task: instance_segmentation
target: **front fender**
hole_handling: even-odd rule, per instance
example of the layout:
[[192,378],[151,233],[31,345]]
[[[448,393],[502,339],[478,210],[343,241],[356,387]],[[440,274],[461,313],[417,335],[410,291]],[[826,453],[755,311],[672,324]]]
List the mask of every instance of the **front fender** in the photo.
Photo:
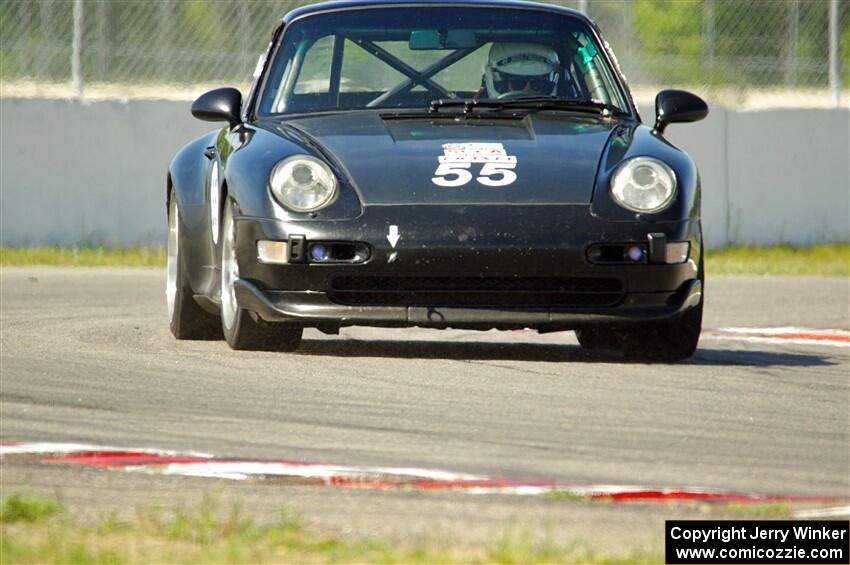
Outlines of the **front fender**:
[[[362,206],[343,168],[329,158],[316,143],[299,135],[291,129],[282,127],[274,128],[272,132],[264,128],[245,124],[240,131],[235,131],[219,138],[220,151],[225,167],[225,176],[229,197],[236,203],[240,216],[286,220],[336,220],[357,218],[362,212]],[[276,164],[283,159],[298,154],[310,155],[324,160],[332,169],[339,183],[338,197],[332,204],[316,212],[306,213],[293,212],[285,208],[272,197],[269,186],[269,175]]]
[[[591,206],[591,212],[594,216],[614,221],[636,221],[646,223],[649,228],[654,222],[677,222],[685,220],[699,220],[700,213],[701,190],[697,168],[690,156],[670,143],[663,137],[641,123],[633,126],[623,125],[612,134],[599,165]],[[633,212],[622,207],[611,196],[609,188],[610,180],[617,166],[624,161],[639,156],[647,156],[656,158],[668,164],[674,171],[677,178],[677,193],[674,200],[670,206],[658,213],[650,214]]]
[[203,204],[206,198],[205,193],[205,177],[208,171],[209,160],[204,154],[204,150],[208,147],[214,145],[218,133],[216,130],[194,140],[179,150],[169,166],[168,173],[171,180],[171,188],[178,199],[178,204],[188,206],[195,206]]
[[205,135],[189,143],[176,154],[169,167],[168,176],[167,199],[176,198],[179,209],[182,257],[186,277],[193,291],[198,294],[205,292],[209,286],[213,270],[215,250],[210,237],[210,222],[208,210],[209,193],[208,189],[209,169],[212,162],[203,152],[208,147],[214,145],[218,131]]

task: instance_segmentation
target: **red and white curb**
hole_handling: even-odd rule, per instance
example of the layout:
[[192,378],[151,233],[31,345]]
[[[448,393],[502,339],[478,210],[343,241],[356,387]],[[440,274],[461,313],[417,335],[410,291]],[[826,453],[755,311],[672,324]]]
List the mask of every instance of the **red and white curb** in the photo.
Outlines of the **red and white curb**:
[[[316,485],[383,490],[451,491],[485,494],[537,495],[555,493],[587,499],[605,499],[619,502],[634,501],[672,502],[677,501],[737,502],[747,503],[786,502],[827,504],[846,501],[842,498],[729,492],[696,487],[678,488],[596,484],[584,485],[567,484],[552,480],[526,480],[416,468],[348,466],[289,460],[261,460],[217,457],[206,453],[169,451],[153,449],[132,449],[73,443],[2,443],[0,447],[0,457],[4,460],[24,460],[50,464],[62,464],[114,469],[131,472],[238,480],[251,480],[279,484]],[[806,511],[826,513],[811,516],[837,516],[850,515],[850,505],[830,508],[819,508]]]
[[723,340],[741,341],[759,343],[782,344],[797,344],[841,347],[850,349],[850,331],[837,329],[815,329],[795,327],[765,327],[757,328],[726,327],[713,330],[707,330],[703,332],[702,337]]

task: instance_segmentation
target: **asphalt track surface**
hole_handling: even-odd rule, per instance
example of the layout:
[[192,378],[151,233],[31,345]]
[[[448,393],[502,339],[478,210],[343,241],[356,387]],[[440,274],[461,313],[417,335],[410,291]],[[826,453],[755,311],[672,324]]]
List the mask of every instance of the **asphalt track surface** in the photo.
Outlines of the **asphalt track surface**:
[[[234,352],[223,342],[177,342],[168,331],[164,301],[164,272],[150,269],[3,268],[0,274],[0,441],[60,441],[209,452],[221,456],[324,461],[340,464],[428,468],[530,479],[543,478],[582,484],[605,483],[681,487],[698,486],[742,492],[850,496],[850,347],[740,342],[704,337],[694,358],[681,364],[627,364],[612,356],[583,352],[571,333],[485,332],[351,328],[334,337],[307,330],[301,350],[293,354]],[[286,502],[305,514],[309,521],[344,532],[418,534],[464,524],[465,535],[487,537],[493,529],[513,524],[572,524],[586,538],[642,539],[641,516],[661,535],[655,520],[689,512],[681,508],[652,509],[641,505],[560,504],[544,499],[435,493],[366,492],[332,488],[230,485],[223,488],[227,496],[246,501],[259,512]],[[850,325],[850,286],[845,278],[709,276],[704,328],[788,326],[847,329]],[[2,486],[5,491],[30,487],[58,491],[87,508],[130,507],[133,503],[193,500],[210,487],[204,479],[143,476],[22,463],[3,463]]]

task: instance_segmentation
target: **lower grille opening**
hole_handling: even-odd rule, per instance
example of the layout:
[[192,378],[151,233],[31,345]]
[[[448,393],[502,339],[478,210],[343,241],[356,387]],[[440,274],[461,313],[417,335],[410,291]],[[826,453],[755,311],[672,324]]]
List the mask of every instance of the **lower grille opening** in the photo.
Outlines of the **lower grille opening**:
[[623,298],[623,285],[619,279],[594,277],[410,277],[370,276],[344,276],[333,279],[329,297],[335,302],[347,305],[405,306],[508,307],[614,306]]

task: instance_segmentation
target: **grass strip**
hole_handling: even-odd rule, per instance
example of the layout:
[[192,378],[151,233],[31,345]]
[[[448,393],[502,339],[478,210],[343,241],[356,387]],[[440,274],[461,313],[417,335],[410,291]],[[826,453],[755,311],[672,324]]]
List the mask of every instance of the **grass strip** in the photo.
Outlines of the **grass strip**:
[[164,267],[166,262],[166,251],[164,247],[154,246],[106,247],[66,247],[52,246],[30,247],[17,247],[5,246],[0,248],[0,266],[28,266],[37,265],[83,267]]
[[833,276],[850,276],[850,243],[837,243],[802,247],[794,247],[790,245],[779,245],[763,247],[749,246],[738,246],[719,249],[707,249],[706,254],[706,270],[708,275],[717,274],[786,275]]
[[[793,275],[826,276],[850,276],[850,244],[840,243],[800,247],[781,245],[763,247],[749,246],[738,246],[719,249],[707,249],[706,254],[706,266],[708,274]],[[8,247],[0,247],[0,266],[28,266],[35,265],[89,267],[111,266],[140,267],[164,267],[166,260],[165,248],[154,246],[130,247]]]
[[662,554],[636,550],[616,555],[578,542],[534,541],[530,533],[519,531],[509,532],[483,545],[454,545],[436,540],[423,545],[404,546],[379,539],[360,539],[319,534],[304,527],[299,517],[284,507],[277,522],[265,524],[257,523],[236,504],[227,512],[222,512],[215,496],[208,495],[197,508],[189,509],[179,506],[172,511],[152,509],[139,510],[133,518],[125,520],[112,513],[90,522],[81,522],[54,500],[31,494],[16,494],[2,501],[2,518],[0,522],[0,563],[110,563],[425,563],[582,563],[589,564],[661,563]]

